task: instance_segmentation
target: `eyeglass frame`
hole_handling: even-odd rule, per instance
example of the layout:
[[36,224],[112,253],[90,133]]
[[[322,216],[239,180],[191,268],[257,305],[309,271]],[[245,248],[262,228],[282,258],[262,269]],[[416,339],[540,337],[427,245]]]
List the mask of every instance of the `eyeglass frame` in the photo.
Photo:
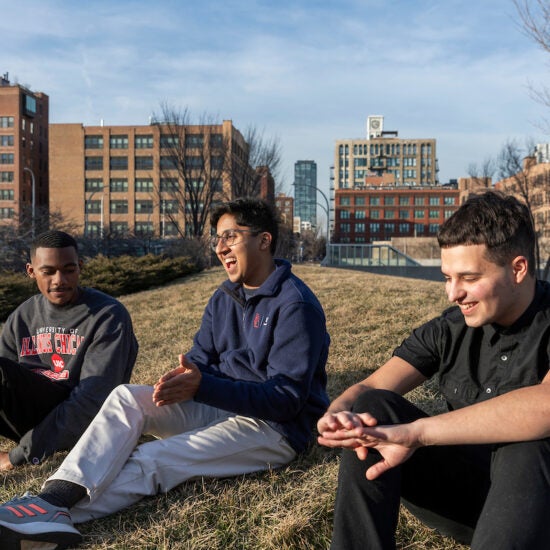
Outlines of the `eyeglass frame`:
[[225,234],[232,232],[238,233],[231,238],[236,239],[238,236],[238,234],[246,233],[250,233],[254,236],[260,235],[261,231],[242,229],[234,228],[236,229],[228,229],[224,231],[222,235],[215,235],[211,236],[210,241],[210,245],[211,249],[215,252],[217,248],[219,242],[222,241],[229,247],[234,246],[242,242],[242,239],[236,242],[228,243],[229,236],[225,236]]

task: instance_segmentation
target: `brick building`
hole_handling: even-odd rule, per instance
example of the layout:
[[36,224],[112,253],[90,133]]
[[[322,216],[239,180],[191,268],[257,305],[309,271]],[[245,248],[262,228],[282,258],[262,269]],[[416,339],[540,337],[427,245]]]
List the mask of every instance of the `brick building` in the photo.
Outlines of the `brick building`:
[[45,93],[33,92],[26,87],[18,84],[11,84],[7,73],[0,77],[0,226],[16,222],[34,229],[48,224],[48,140],[49,98]]

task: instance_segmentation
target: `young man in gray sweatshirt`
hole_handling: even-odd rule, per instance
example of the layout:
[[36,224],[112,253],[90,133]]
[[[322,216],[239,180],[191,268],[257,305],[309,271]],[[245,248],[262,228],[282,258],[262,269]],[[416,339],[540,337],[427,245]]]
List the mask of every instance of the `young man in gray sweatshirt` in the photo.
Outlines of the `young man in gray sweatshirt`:
[[74,238],[62,231],[49,231],[38,236],[31,246],[30,261],[26,267],[27,275],[34,279],[40,292],[23,303],[8,317],[0,336],[0,435],[18,443],[8,452],[0,452],[0,470],[7,470],[24,463],[37,464],[56,451],[72,448],[96,414],[111,390],[118,385],[129,381],[136,357],[138,348],[130,317],[124,306],[114,298],[96,290],[78,286],[82,264]]

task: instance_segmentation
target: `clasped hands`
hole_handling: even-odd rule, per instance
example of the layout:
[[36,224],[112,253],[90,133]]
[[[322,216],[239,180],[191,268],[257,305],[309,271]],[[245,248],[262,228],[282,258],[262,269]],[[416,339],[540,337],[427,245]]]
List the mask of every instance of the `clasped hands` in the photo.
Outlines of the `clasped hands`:
[[179,366],[163,375],[154,386],[152,399],[156,406],[161,406],[168,405],[192,399],[195,395],[199,388],[202,376],[201,371],[190,361],[182,354],[179,355]]
[[335,413],[327,412],[318,422],[317,426],[319,434],[318,441],[322,445],[333,448],[339,447],[354,450],[360,460],[367,459],[369,449],[375,449],[381,456],[381,460],[369,468],[366,473],[367,479],[371,480],[376,478],[389,469],[405,462],[421,444],[419,431],[415,422],[404,424],[377,426],[377,419],[368,413],[361,413],[357,414],[347,411],[343,411]]

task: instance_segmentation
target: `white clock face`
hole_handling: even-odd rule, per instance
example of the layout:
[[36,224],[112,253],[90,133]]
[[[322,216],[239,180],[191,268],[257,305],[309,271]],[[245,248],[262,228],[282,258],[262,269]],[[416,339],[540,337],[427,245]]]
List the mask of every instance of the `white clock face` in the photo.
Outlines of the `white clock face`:
[[371,128],[374,129],[378,129],[380,126],[380,121],[376,119],[375,119],[371,121]]

